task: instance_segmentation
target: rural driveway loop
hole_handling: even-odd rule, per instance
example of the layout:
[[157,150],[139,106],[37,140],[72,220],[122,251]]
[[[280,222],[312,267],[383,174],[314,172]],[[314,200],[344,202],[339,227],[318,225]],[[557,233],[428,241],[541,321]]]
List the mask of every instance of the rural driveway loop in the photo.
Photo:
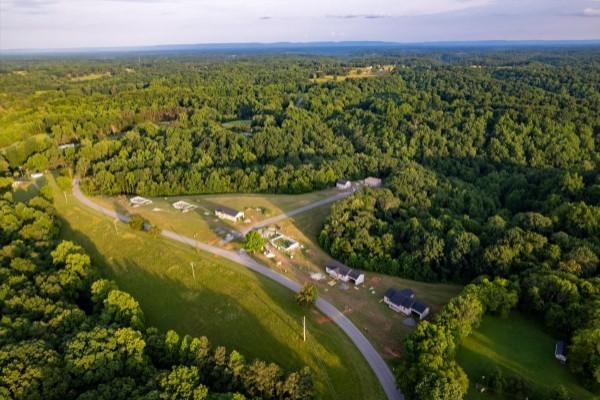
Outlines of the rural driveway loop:
[[[356,326],[338,310],[326,300],[318,299],[316,303],[316,308],[338,325],[354,343],[365,358],[373,370],[390,400],[404,400],[403,396],[396,387],[393,374],[387,365],[371,344]],[[273,280],[295,292],[300,290],[299,284],[259,263],[244,252],[236,252],[223,249],[183,236],[171,231],[163,230],[161,234],[166,237],[205,251],[212,253],[240,264]],[[73,188],[73,196],[87,206],[106,215],[124,222],[128,222],[130,218],[100,206],[84,196],[79,187],[79,179],[75,178]],[[287,213],[283,215],[282,219],[344,197],[349,193],[343,193]]]

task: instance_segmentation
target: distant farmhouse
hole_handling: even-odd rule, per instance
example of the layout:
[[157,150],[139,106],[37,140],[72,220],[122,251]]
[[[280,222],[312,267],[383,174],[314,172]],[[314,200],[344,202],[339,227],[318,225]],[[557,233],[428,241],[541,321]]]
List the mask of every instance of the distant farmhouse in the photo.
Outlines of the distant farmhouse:
[[223,219],[229,220],[233,222],[237,222],[239,218],[240,219],[244,219],[244,213],[225,206],[220,206],[215,209],[215,214],[218,218]]
[[336,187],[339,189],[343,189],[341,190],[347,189],[351,187],[351,181],[341,179],[336,182]]
[[562,341],[557,341],[555,347],[555,358],[563,362],[567,361],[566,351],[566,347],[564,342]]
[[137,196],[130,198],[130,202],[135,206],[143,205],[152,203],[152,201],[146,198],[140,197],[141,196]]
[[179,201],[177,202],[172,204],[173,207],[179,210],[183,213],[186,213],[198,207],[195,207],[197,206],[191,204],[184,201]]
[[364,282],[364,273],[357,270],[353,270],[345,265],[335,261],[331,261],[327,263],[325,268],[327,273],[335,279],[340,280],[344,282],[350,282],[354,284],[354,285],[358,285]]
[[370,187],[374,188],[375,187],[380,187],[382,183],[381,179],[372,177],[369,177],[364,180],[364,185]]
[[57,147],[61,150],[65,150],[69,148],[74,148],[75,146],[75,144],[73,143],[70,143],[66,144],[60,145]]
[[418,315],[420,320],[424,319],[429,314],[430,308],[414,299],[414,294],[411,289],[395,290],[397,289],[390,288],[385,292],[383,300],[392,309],[397,312],[400,312],[406,315]]

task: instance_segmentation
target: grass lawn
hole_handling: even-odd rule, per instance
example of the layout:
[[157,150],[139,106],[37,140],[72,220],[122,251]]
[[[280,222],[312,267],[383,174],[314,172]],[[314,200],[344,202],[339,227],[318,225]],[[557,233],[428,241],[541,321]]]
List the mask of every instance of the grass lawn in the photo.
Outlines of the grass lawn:
[[557,385],[562,385],[570,392],[574,399],[589,399],[593,395],[581,387],[565,365],[554,359],[555,339],[543,332],[537,324],[520,314],[513,312],[508,318],[502,319],[491,316],[484,316],[481,326],[468,337],[461,346],[457,353],[457,361],[469,377],[471,384],[467,399],[509,399],[509,396],[495,396],[489,393],[480,393],[475,390],[475,384],[479,381],[485,370],[494,367],[498,367],[502,370],[505,377],[518,375],[526,380],[534,391],[540,395]]
[[[206,335],[213,345],[222,345],[240,351],[249,360],[256,358],[276,362],[287,370],[296,370],[307,364],[314,371],[318,399],[334,398],[329,382],[339,399],[384,399],[385,395],[365,359],[340,329],[332,323],[319,323],[324,316],[313,310],[306,312],[295,303],[292,293],[283,287],[239,265],[190,248],[164,238],[152,239],[145,233],[133,232],[124,224],[116,223],[107,217],[89,209],[67,194],[67,202],[54,183],[52,177],[47,177],[55,188],[56,207],[62,220],[61,237],[83,245],[102,275],[116,281],[120,287],[133,295],[141,305],[148,325],[156,326],[163,330],[173,329],[180,333],[197,336]],[[306,314],[309,335],[306,343],[301,340],[301,318]],[[191,262],[194,263],[195,279],[192,272]]]

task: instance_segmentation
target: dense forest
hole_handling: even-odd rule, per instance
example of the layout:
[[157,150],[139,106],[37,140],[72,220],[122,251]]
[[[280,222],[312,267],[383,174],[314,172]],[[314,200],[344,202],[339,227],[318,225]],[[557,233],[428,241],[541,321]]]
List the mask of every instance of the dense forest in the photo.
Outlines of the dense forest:
[[59,225],[51,200],[51,191],[45,190],[27,203],[13,203],[10,192],[0,198],[0,369],[0,399],[182,399],[241,400],[246,398],[275,399],[309,399],[313,397],[313,384],[310,371],[306,368],[298,372],[285,373],[278,365],[257,360],[248,363],[240,353],[212,346],[206,337],[179,336],[174,330],[166,333],[145,325],[143,311],[132,296],[118,289],[115,283],[98,277],[89,257],[82,248],[70,242],[58,242]]
[[[356,268],[425,281],[472,283],[434,322],[421,324],[407,343],[402,386],[409,398],[462,398],[466,389],[466,375],[452,359],[456,346],[476,326],[485,312],[502,315],[514,307],[540,321],[551,334],[570,343],[569,365],[591,391],[600,392],[600,53],[596,48],[547,51],[479,51],[399,52],[353,58],[302,56],[184,57],[151,57],[80,60],[7,59],[0,66],[0,172],[3,186],[27,173],[62,167],[82,177],[82,188],[91,194],[136,194],[148,196],[234,192],[299,193],[330,187],[340,178],[356,180],[371,176],[383,178],[383,188],[360,190],[333,206],[318,240],[332,256]],[[78,305],[88,320],[102,321],[106,312],[93,298],[93,286],[87,300]],[[36,267],[60,268],[60,264],[35,252]],[[379,71],[368,77],[347,78],[351,70],[361,67]],[[149,364],[157,371],[181,362],[161,364],[150,353]],[[65,343],[49,342],[53,351],[65,351]],[[231,387],[253,397],[246,384]],[[203,382],[209,390],[224,391],[209,380]],[[146,330],[140,330],[141,339],[154,344]],[[286,378],[301,381],[307,376],[302,372]],[[16,285],[34,278],[24,272]],[[149,390],[163,390],[155,379]],[[430,397],[416,397],[416,387]],[[65,353],[58,353],[58,362],[66,362]]]

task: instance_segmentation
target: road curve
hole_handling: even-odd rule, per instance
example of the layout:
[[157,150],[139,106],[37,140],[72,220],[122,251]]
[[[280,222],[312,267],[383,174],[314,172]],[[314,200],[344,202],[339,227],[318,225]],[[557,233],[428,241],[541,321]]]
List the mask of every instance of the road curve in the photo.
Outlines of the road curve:
[[246,234],[251,230],[266,226],[287,218],[304,212],[317,207],[339,200],[348,196],[355,192],[351,191],[346,191],[336,195],[323,199],[299,208],[267,219],[247,227],[241,230],[241,233]]
[[[404,400],[403,396],[396,387],[393,374],[385,362],[358,328],[344,315],[326,300],[318,299],[316,303],[316,308],[338,325],[354,343],[363,355],[373,370],[381,384],[389,400]],[[259,263],[244,252],[236,252],[223,249],[183,236],[171,231],[163,230],[162,235],[166,237],[220,256],[242,265],[273,280],[295,292],[300,290],[299,284]],[[75,178],[73,186],[73,196],[90,208],[123,222],[128,222],[130,218],[98,205],[83,195],[79,187],[79,180]],[[332,197],[313,204],[309,205],[286,214],[293,215],[306,210],[301,210],[307,207],[315,207],[331,201]],[[338,198],[346,197],[350,193],[343,193],[333,197]]]

